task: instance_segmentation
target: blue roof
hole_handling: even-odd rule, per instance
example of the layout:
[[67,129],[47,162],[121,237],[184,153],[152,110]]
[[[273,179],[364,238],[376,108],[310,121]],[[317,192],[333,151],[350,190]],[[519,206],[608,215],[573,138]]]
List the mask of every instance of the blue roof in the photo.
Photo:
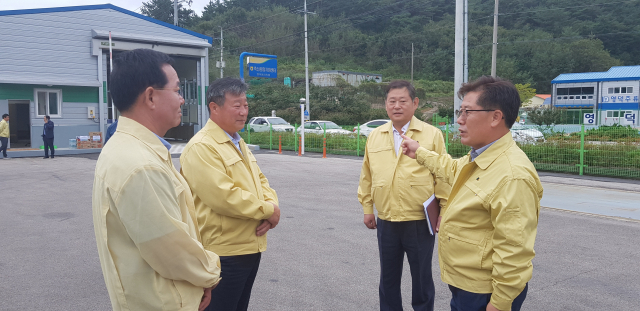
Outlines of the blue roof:
[[110,9],[136,17],[160,25],[200,38],[206,40],[212,45],[212,38],[208,36],[186,29],[140,14],[109,4],[104,4],[102,5],[94,5],[78,6],[32,9],[16,10],[0,11],[0,16],[14,15],[31,14],[48,13],[63,12],[87,10]]
[[608,81],[617,81],[640,80],[640,66],[619,66],[610,68],[607,72],[570,73],[561,74],[551,81],[552,84],[563,83],[595,82]]

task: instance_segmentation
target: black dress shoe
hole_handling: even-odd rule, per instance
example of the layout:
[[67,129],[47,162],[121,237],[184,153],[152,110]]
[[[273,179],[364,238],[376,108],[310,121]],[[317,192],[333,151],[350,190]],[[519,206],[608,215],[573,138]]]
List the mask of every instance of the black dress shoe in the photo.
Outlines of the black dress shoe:
[[43,157],[43,159],[48,159],[50,157]]
[[54,157],[55,156],[51,156],[52,160]]

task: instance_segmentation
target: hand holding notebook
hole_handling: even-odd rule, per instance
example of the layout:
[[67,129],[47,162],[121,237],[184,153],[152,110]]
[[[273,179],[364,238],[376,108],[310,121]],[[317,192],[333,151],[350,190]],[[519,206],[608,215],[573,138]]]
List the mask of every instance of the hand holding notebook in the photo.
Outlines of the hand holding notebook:
[[440,209],[439,200],[433,194],[428,200],[423,203],[424,210],[427,222],[429,227],[429,231],[431,235],[435,235],[436,230],[440,213]]

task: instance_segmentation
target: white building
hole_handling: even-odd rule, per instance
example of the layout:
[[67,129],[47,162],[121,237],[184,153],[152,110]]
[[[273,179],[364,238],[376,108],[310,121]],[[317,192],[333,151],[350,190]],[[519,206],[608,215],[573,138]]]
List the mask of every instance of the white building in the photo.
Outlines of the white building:
[[55,124],[55,145],[62,148],[68,147],[69,139],[92,132],[103,132],[118,115],[109,95],[110,64],[109,49],[109,35],[111,32],[113,56],[125,51],[141,48],[154,49],[168,54],[174,58],[176,71],[182,82],[186,104],[183,110],[183,124],[167,133],[167,137],[190,139],[206,118],[204,113],[205,90],[208,83],[208,49],[211,45],[212,38],[111,5],[96,5],[23,10],[0,11],[0,114],[9,113],[11,117],[10,126],[12,147],[37,147],[42,146],[43,116],[50,115]]
[[621,66],[613,67],[607,72],[573,73],[560,75],[552,81],[553,86],[552,103],[553,107],[567,108],[571,110],[582,110],[584,116],[585,124],[589,123],[601,125],[611,125],[615,124],[636,126],[640,125],[638,116],[640,115],[639,99],[640,79],[640,66]]

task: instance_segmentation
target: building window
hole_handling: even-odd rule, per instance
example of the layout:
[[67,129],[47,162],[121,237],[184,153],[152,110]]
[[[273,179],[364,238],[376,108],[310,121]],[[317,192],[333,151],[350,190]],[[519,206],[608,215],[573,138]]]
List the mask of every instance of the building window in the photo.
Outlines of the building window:
[[46,115],[53,117],[61,117],[62,90],[42,89],[36,89],[34,99],[35,97],[36,115],[39,117],[43,117]]
[[633,92],[633,87],[614,87],[616,88],[611,87],[613,88],[608,88],[608,94],[632,94]]
[[617,110],[608,110],[606,116],[609,118],[614,118],[623,117],[627,114],[629,114],[633,113],[633,111]]
[[[557,88],[556,91],[556,95],[592,95],[594,94],[595,87],[574,87],[572,88]],[[576,99],[580,99],[582,97],[578,96],[576,98]]]

